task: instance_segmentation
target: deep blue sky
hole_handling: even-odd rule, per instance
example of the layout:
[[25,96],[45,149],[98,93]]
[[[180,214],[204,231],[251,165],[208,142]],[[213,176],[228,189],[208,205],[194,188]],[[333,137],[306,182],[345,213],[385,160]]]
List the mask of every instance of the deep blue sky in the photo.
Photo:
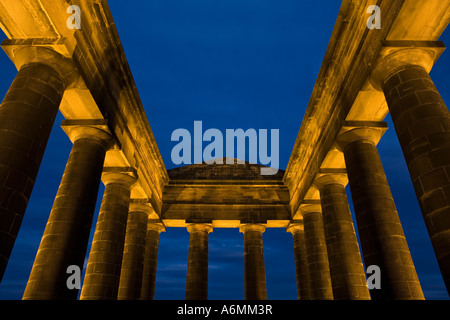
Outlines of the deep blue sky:
[[[194,0],[135,1],[131,6],[128,1],[109,0],[110,6],[132,71],[151,126],[167,168],[173,168],[169,154],[175,143],[169,140],[174,129],[183,128],[192,131],[194,121],[201,120],[204,128],[233,129],[280,129],[280,168],[285,169],[324,56],[341,1],[318,0],[308,1],[230,0],[226,1]],[[30,202],[4,278],[0,286],[0,299],[20,299],[22,295],[71,147],[70,142],[59,126],[63,117],[59,115],[50,139]],[[431,299],[448,299],[447,295],[392,123],[388,115],[386,120],[390,127],[378,147],[426,298]],[[243,235],[236,229],[216,229],[210,234],[209,299],[244,299],[244,272]],[[172,228],[161,234],[156,291],[156,299],[184,299],[189,235],[185,229]],[[292,236],[283,229],[268,229],[264,234],[264,245],[268,299],[296,299],[296,291]],[[431,74],[445,101],[450,101],[448,78],[450,71],[450,55],[447,51],[438,62]],[[4,53],[0,51],[0,96],[3,97],[17,72]],[[446,31],[441,40],[450,44],[450,32]],[[99,196],[98,208],[103,191],[102,186]]]

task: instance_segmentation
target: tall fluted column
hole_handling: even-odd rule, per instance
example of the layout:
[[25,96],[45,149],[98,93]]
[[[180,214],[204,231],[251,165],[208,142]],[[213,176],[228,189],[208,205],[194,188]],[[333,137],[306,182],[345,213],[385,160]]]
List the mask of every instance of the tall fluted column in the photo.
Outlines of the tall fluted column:
[[381,289],[375,289],[371,290],[372,299],[420,299],[424,298],[403,230],[381,161],[375,144],[379,135],[379,130],[368,128],[362,128],[350,130],[339,137],[339,142],[344,154],[347,171],[354,207],[364,260],[366,266],[377,265],[381,271]]
[[124,173],[107,172],[103,174],[102,179],[105,185],[105,190],[92,243],[80,298],[82,300],[115,300],[117,297],[125,238],[128,213],[130,199],[131,187],[136,180],[134,176]]
[[25,48],[16,53],[16,64],[19,70],[0,107],[0,249],[0,281],[5,271],[16,238],[37,176],[44,153],[64,91],[74,79],[65,77],[72,67],[71,63],[54,51],[42,48],[38,49]]
[[265,268],[263,246],[263,239],[262,234],[265,230],[265,226],[257,224],[245,224],[240,226],[240,230],[244,235],[244,246],[245,254],[244,252],[245,276],[245,300],[267,300]]
[[324,228],[328,254],[333,291],[333,296],[335,300],[370,300],[370,295],[366,280],[364,268],[356,235],[345,189],[346,177],[336,174],[329,174],[318,177],[315,182],[320,194]]
[[309,276],[310,280],[311,299],[316,300],[333,300],[333,292],[331,280],[330,269],[325,238],[322,214],[320,205],[306,205],[299,208],[303,216],[305,237]]
[[209,224],[204,224],[196,223],[187,225],[187,229],[190,233],[188,261],[185,300],[207,300],[208,296],[208,235],[212,230],[212,226]]
[[424,50],[418,49],[407,49],[398,51],[386,57],[377,67],[374,72],[373,77],[376,86],[383,90],[392,119],[409,171],[425,222],[448,292],[450,292],[450,226],[449,222],[450,205],[450,113],[428,73],[432,67],[434,57]]
[[166,230],[165,229],[164,226],[151,220],[148,221],[145,249],[144,266],[143,271],[141,293],[140,300],[153,300],[155,295],[156,274],[157,270],[158,254],[159,243],[160,233]]
[[288,226],[287,231],[291,233],[293,237],[294,251],[295,264],[296,272],[297,294],[299,300],[311,300],[310,283],[306,253],[306,248],[303,221],[299,220],[301,221],[296,221]]
[[78,127],[71,130],[71,138],[73,146],[50,214],[25,291],[23,299],[76,299],[79,291],[75,289],[68,289],[66,283],[68,277],[67,268],[72,265],[78,266],[82,271],[91,228],[106,151],[112,144],[113,140],[109,134],[99,129],[88,127]]

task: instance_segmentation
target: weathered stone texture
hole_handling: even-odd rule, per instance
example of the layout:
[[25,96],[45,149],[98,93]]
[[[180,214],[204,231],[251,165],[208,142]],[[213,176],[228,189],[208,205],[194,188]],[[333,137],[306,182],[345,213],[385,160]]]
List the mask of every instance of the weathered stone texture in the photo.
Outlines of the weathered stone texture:
[[185,296],[186,300],[207,300],[208,296],[208,234],[212,230],[211,226],[202,224],[194,224],[188,226],[188,231],[190,232],[190,236],[188,260],[186,287],[186,291]]
[[446,286],[450,289],[450,134],[450,113],[426,70],[418,66],[408,65],[385,78],[383,88],[398,138],[404,154],[415,190],[423,215],[437,258]]
[[402,227],[377,149],[372,141],[362,139],[350,143],[344,147],[344,152],[350,186],[365,265],[376,265],[380,267],[382,273],[381,278],[381,289],[371,290],[372,299],[424,299],[423,294],[409,250]]
[[244,235],[244,246],[245,288],[245,300],[267,300],[266,285],[266,281],[264,257],[263,242],[263,238],[262,234],[266,228],[261,225],[257,225],[247,224],[249,225],[244,225],[240,228]]
[[83,268],[98,192],[105,154],[108,147],[104,141],[93,138],[83,138],[75,141],[53,205],[25,291],[23,299],[77,299],[78,290],[69,290],[66,285],[68,275],[66,271],[68,266],[73,265]]
[[370,296],[366,281],[365,273],[354,228],[346,194],[345,187],[341,184],[326,184],[320,187],[321,204],[322,208],[323,216],[324,229],[330,266],[333,291],[334,300],[369,300]]
[[56,70],[44,64],[30,63],[20,69],[0,106],[0,241],[0,280],[2,278],[17,235],[35,182],[44,153],[65,88],[65,83]]
[[127,224],[129,201],[130,203],[130,187],[132,178],[122,173],[123,178],[117,178],[105,182],[105,189],[90,252],[80,299],[85,300],[113,300],[117,299],[124,246]]
[[144,211],[129,211],[126,229],[126,234],[123,253],[119,285],[118,294],[118,300],[138,300],[141,295],[142,276],[143,276],[147,229],[148,217],[148,213]]
[[322,213],[320,212],[306,212],[303,217],[304,221],[304,225],[307,257],[311,292],[311,298],[314,300],[333,300],[333,292],[331,280],[330,269],[327,251],[326,241],[324,231]]
[[297,296],[299,300],[311,300],[311,293],[309,273],[306,252],[306,244],[304,231],[303,225],[299,226],[294,225],[290,227],[289,226],[288,231],[292,233],[293,239],[295,264],[296,274],[297,292]]
[[147,230],[146,239],[144,262],[144,266],[142,280],[141,293],[140,300],[153,300],[155,295],[156,274],[157,270],[157,264],[159,244],[159,240],[160,234],[163,229],[162,225],[156,224],[149,222]]

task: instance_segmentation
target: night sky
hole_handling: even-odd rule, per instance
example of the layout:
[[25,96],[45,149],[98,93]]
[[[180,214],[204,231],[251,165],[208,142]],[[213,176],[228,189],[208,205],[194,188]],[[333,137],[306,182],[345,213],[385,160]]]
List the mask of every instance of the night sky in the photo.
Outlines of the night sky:
[[[203,121],[203,129],[216,128],[223,132],[227,129],[280,129],[280,168],[285,170],[322,62],[340,6],[340,1],[319,0],[311,1],[285,0],[281,1],[257,0],[187,0],[132,1],[109,0],[109,4],[149,121],[167,169],[174,168],[170,155],[175,143],[170,140],[174,129],[185,128],[193,132],[193,121]],[[0,299],[21,299],[72,145],[60,127],[63,117],[59,114],[52,133],[21,229],[0,288]],[[449,299],[447,294],[392,123],[388,115],[386,119],[390,128],[380,142],[378,148],[426,299]],[[236,229],[215,229],[209,236],[209,299],[244,299],[244,260],[243,235]],[[263,236],[265,257],[268,299],[297,299],[292,236],[283,229],[267,229]],[[156,299],[184,299],[189,236],[185,229],[171,228],[160,236]],[[450,53],[445,51],[430,74],[446,102],[450,101],[448,78],[450,71]],[[0,51],[0,97],[4,97],[17,71],[5,54]],[[440,39],[450,44],[450,30]],[[102,185],[99,193],[97,213],[104,189]],[[0,32],[0,39],[6,39],[5,35]],[[352,208],[350,193],[348,189],[349,203]]]

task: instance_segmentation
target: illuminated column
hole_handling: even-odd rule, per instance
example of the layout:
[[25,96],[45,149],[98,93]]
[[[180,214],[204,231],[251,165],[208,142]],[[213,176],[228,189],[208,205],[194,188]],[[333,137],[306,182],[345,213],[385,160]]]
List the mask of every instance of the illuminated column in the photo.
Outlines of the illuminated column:
[[129,205],[130,200],[131,186],[135,183],[136,178],[128,173],[112,172],[105,172],[102,177],[105,187],[104,193],[96,227],[92,243],[80,298],[82,300],[113,300],[117,299],[126,230]]
[[287,231],[291,233],[293,237],[295,263],[296,273],[297,291],[297,295],[299,300],[311,300],[310,283],[307,260],[306,253],[306,248],[303,221],[299,220],[300,221],[294,221],[288,226]]
[[144,262],[145,244],[148,218],[150,207],[144,204],[134,203],[130,203],[129,207],[129,211],[126,229],[126,234],[122,260],[118,296],[118,300],[136,300],[140,298],[142,278]]
[[328,254],[333,292],[333,296],[335,300],[370,300],[370,296],[366,280],[365,272],[354,227],[352,218],[345,189],[347,181],[346,175],[332,174],[324,174],[315,179],[315,183],[320,193],[320,197],[323,216],[323,222]]
[[310,281],[311,299],[316,300],[333,300],[333,292],[331,280],[330,269],[325,238],[322,214],[320,205],[306,205],[299,208],[303,216],[305,237],[308,268]]
[[153,210],[149,205],[138,203],[130,203],[126,235],[121,270],[118,297],[119,300],[138,300],[141,296],[141,289],[143,280],[144,264],[146,245],[147,230],[149,223],[149,215]]
[[32,191],[44,153],[64,91],[75,79],[66,75],[75,69],[68,60],[52,50],[35,47],[30,47],[15,51],[14,62],[19,71],[0,106],[0,256],[0,280],[2,279]]
[[381,289],[370,290],[372,299],[420,299],[424,298],[403,230],[381,161],[377,151],[376,144],[379,139],[380,131],[374,128],[357,128],[342,134],[339,138],[339,142],[344,154],[347,171],[354,207],[364,260],[366,267],[373,265],[379,266],[381,271]]
[[105,155],[107,150],[112,145],[113,141],[110,135],[104,131],[93,127],[73,127],[70,132],[70,136],[73,146],[42,238],[24,294],[23,299],[76,299],[78,294],[76,289],[68,290],[66,283],[68,277],[67,268],[72,265],[78,266],[82,270],[84,263],[89,236],[96,204]]
[[196,223],[187,225],[187,229],[190,233],[189,251],[187,272],[186,289],[186,300],[207,300],[208,296],[208,235],[212,230],[212,226],[209,224]]
[[154,221],[150,220],[148,222],[147,229],[145,249],[144,265],[142,281],[141,293],[140,300],[153,300],[155,293],[156,275],[157,269],[158,253],[160,233],[166,230],[163,225]]
[[393,123],[405,158],[430,238],[448,291],[450,292],[450,226],[449,222],[450,203],[450,113],[428,73],[434,62],[433,47],[431,51],[419,49],[405,49],[397,51],[384,58],[376,68],[372,76],[372,81],[376,87],[384,92]]
[[266,285],[266,281],[262,234],[265,230],[265,226],[256,224],[245,224],[240,226],[240,230],[244,235],[244,239],[245,261],[244,259],[245,267],[245,300],[267,300]]

